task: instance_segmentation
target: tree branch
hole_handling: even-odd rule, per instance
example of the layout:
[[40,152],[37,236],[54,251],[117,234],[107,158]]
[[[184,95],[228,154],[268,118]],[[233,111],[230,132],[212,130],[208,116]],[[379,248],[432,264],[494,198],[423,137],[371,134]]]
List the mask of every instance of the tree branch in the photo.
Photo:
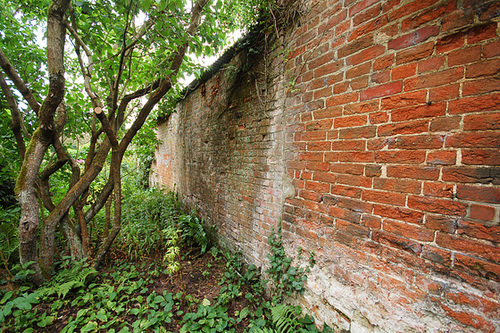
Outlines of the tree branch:
[[[120,143],[120,153],[123,154],[137,132],[142,126],[153,108],[168,91],[171,88],[172,84],[171,78],[178,73],[188,47],[188,40],[180,46],[176,54],[174,54],[172,64],[170,68],[171,72],[166,78],[160,80],[159,85],[140,111],[138,116],[132,125],[126,133]],[[188,36],[193,36],[197,30],[200,24],[201,15],[204,7],[208,2],[208,0],[198,0],[194,6],[192,11],[190,23],[186,32]]]
[[23,133],[26,137],[30,137],[29,136],[24,126],[23,120],[15,99],[3,76],[0,71],[0,86],[3,92],[8,104],[11,111],[11,123],[10,127],[15,137],[17,146],[21,159],[25,159],[24,158],[26,151],[26,147],[24,142]]
[[11,79],[14,84],[16,88],[23,96],[35,113],[38,114],[40,108],[40,104],[36,100],[33,94],[24,82],[17,73],[15,69],[0,48],[0,66],[4,71],[7,76]]
[[120,54],[120,58],[118,68],[118,73],[112,88],[112,102],[111,104],[114,115],[114,111],[117,107],[117,103],[119,92],[119,86],[122,75],[123,74],[125,57],[127,52],[126,43],[127,30],[128,30],[130,22],[129,18],[130,10],[132,5],[132,1],[127,11],[126,26],[123,30],[123,46],[122,50]]
[[77,33],[76,29],[71,26],[68,22],[64,22],[69,31],[76,41],[76,45],[83,48],[86,54],[88,60],[88,64],[86,67],[85,65],[78,47],[75,49],[76,51],[81,70],[84,77],[84,86],[86,91],[92,102],[94,108],[98,107],[102,108],[102,104],[97,94],[93,90],[90,83],[91,81],[93,66],[93,57],[92,53],[89,48]]
[[94,113],[97,117],[101,123],[104,131],[109,139],[112,147],[114,148],[118,147],[118,143],[116,135],[110,123],[100,107],[95,107],[94,109]]

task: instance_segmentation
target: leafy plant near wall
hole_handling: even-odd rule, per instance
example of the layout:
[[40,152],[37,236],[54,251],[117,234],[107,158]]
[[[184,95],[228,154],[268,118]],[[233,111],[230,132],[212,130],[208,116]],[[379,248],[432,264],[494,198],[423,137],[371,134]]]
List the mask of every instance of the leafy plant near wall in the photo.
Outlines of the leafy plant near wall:
[[210,228],[208,234],[204,229],[202,220],[197,217],[196,211],[192,211],[191,214],[183,214],[178,218],[179,226],[182,230],[182,240],[186,243],[192,245],[200,246],[202,254],[206,252],[208,248],[209,244],[209,236],[210,232],[212,232],[214,228]]
[[[311,252],[308,266],[305,268],[293,265],[293,258],[287,256],[283,244],[281,223],[279,223],[276,233],[273,227],[271,235],[268,240],[271,252],[268,256],[270,260],[270,268],[266,271],[272,279],[275,287],[272,297],[274,303],[280,303],[284,301],[285,296],[291,296],[295,293],[303,294],[305,290],[304,284],[307,280],[307,274],[314,265],[314,252]],[[299,248],[297,259],[299,263],[302,258],[302,250]]]
[[[302,310],[300,306],[292,306],[285,303],[287,297],[291,297],[295,294],[302,294],[305,290],[304,284],[307,280],[307,274],[314,265],[314,252],[311,252],[308,265],[304,268],[293,264],[293,258],[287,256],[284,249],[283,243],[281,222],[279,223],[276,231],[273,227],[271,235],[268,240],[271,253],[267,255],[270,260],[270,267],[265,271],[272,280],[265,280],[261,283],[265,284],[272,282],[271,297],[271,302],[263,302],[264,305],[256,311],[256,318],[251,322],[249,332],[252,333],[276,333],[308,332],[333,332],[326,324],[323,331],[316,329],[314,318],[308,315],[302,316]],[[300,248],[296,261],[300,263],[302,258],[302,251]]]
[[132,260],[141,259],[142,256],[150,256],[159,258],[163,256],[165,246],[170,238],[169,228],[176,227],[178,218],[181,213],[179,204],[173,192],[166,194],[160,190],[152,188],[148,189],[135,188],[127,191],[123,204],[122,229],[117,239],[116,244],[117,249],[125,254]]
[[297,333],[318,332],[334,332],[325,324],[325,328],[321,331],[315,326],[314,318],[308,315],[301,317],[302,309],[298,306],[294,307],[289,305],[280,304],[270,309],[271,315],[272,323],[264,327],[252,326],[249,331],[251,333]]
[[[118,332],[167,332],[165,326],[180,318],[181,332],[199,333],[206,332],[232,332],[243,330],[250,333],[261,332],[272,333],[321,332],[314,326],[314,319],[309,316],[302,316],[300,307],[283,304],[274,304],[265,296],[264,289],[266,282],[260,279],[258,268],[252,265],[245,267],[239,254],[224,253],[226,269],[219,283],[221,287],[218,296],[211,301],[204,299],[200,301],[182,291],[175,294],[166,290],[162,292],[155,291],[155,274],[151,274],[151,264],[137,264],[118,261],[108,268],[108,273],[98,273],[86,263],[63,262],[58,272],[47,286],[33,291],[28,287],[22,287],[16,291],[0,291],[0,323],[7,332],[33,332],[41,328],[52,330],[56,329],[62,332],[95,332],[99,331]],[[245,298],[244,307],[237,311],[229,311],[232,303]],[[221,261],[220,251],[214,247],[211,251],[211,259],[206,261]],[[68,310],[78,308],[67,317]],[[333,332],[326,326],[322,332]],[[65,318],[62,325],[60,318]]]
[[[148,240],[164,241],[163,247],[144,247],[139,237],[131,243],[137,248],[129,253],[119,246],[115,255],[124,255],[128,259],[134,258],[144,263],[132,263],[118,260],[110,263],[105,273],[99,273],[85,261],[75,262],[66,257],[57,266],[57,273],[42,288],[34,289],[32,284],[25,284],[16,290],[0,289],[0,324],[6,332],[33,332],[40,329],[65,332],[95,332],[99,331],[118,332],[167,332],[165,327],[177,319],[181,332],[233,332],[237,331],[274,333],[311,332],[321,332],[315,326],[313,317],[302,315],[302,308],[285,304],[286,297],[303,292],[307,273],[313,262],[305,268],[296,267],[294,260],[286,255],[283,245],[281,227],[272,232],[269,242],[271,249],[269,257],[272,266],[266,271],[271,281],[261,279],[260,270],[254,265],[245,266],[240,254],[224,252],[209,244],[202,226],[202,220],[194,215],[183,213],[175,195],[138,189],[137,197],[143,197],[142,203],[136,198],[125,203],[125,207],[132,202],[137,206],[136,211],[124,209],[127,213],[124,236],[132,240],[140,234],[157,230],[162,231]],[[185,246],[205,254],[207,270],[215,261],[220,268],[225,262],[225,271],[219,281],[220,289],[213,299],[199,300],[186,293],[182,269],[188,266],[184,261],[188,251]],[[158,278],[169,279],[175,279],[177,292],[158,291]],[[28,264],[12,271],[16,278],[10,282],[23,282],[31,273]],[[266,286],[272,281],[271,299],[265,294]],[[129,235],[136,227],[145,229],[133,235]],[[244,304],[235,311],[234,303]],[[191,254],[189,261],[200,254]],[[332,332],[326,326],[323,332]],[[297,258],[300,263],[301,251]]]

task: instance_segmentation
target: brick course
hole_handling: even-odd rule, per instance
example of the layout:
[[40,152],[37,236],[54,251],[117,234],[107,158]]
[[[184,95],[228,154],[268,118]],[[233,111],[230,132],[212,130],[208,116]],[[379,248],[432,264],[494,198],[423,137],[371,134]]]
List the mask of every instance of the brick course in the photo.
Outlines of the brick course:
[[178,111],[159,127],[159,137],[163,142],[157,153],[156,180],[163,186],[176,189],[187,203],[197,206],[208,223],[217,226],[220,241],[242,250],[248,262],[266,266],[267,241],[271,228],[282,220],[285,239],[290,256],[298,247],[315,252],[318,263],[309,276],[306,295],[299,300],[318,320],[352,332],[465,331],[495,332],[500,330],[500,126],[500,39],[498,1],[414,0],[342,0],[335,1],[313,0],[297,27],[288,26],[280,40],[267,36],[279,46],[249,57],[242,51],[231,64],[178,104]]

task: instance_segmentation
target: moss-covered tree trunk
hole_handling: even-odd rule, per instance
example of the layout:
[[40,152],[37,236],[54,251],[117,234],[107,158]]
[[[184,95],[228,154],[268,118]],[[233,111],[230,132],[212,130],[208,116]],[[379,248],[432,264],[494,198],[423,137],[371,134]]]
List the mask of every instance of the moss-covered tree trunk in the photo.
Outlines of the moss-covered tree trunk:
[[42,143],[40,131],[36,131],[33,136],[27,151],[20,174],[18,178],[15,191],[19,201],[21,210],[21,215],[19,225],[19,249],[20,261],[22,265],[26,265],[30,262],[29,268],[35,270],[34,279],[35,284],[41,284],[44,279],[38,264],[37,245],[37,234],[39,223],[39,206],[35,190],[36,180],[39,168],[48,145]]
[[55,126],[54,119],[57,108],[63,99],[65,82],[64,75],[64,45],[66,30],[63,22],[65,13],[69,6],[70,0],[56,0],[51,5],[48,12],[47,39],[47,66],[49,73],[49,91],[39,110],[39,126],[31,138],[16,185],[16,193],[21,206],[21,215],[19,227],[19,244],[20,260],[23,265],[32,261],[31,268],[35,270],[34,283],[41,283],[46,275],[44,270],[38,265],[37,250],[37,232],[39,224],[39,205],[36,193],[36,186],[38,175],[43,159],[48,147],[53,141],[55,133]]

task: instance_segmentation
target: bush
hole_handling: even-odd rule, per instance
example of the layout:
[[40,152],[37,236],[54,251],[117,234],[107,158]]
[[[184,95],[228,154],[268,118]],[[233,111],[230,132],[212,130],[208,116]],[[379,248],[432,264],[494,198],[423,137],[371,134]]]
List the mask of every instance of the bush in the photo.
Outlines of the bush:
[[166,193],[154,188],[148,189],[138,189],[128,194],[123,203],[122,218],[122,228],[116,242],[116,248],[127,254],[130,259],[136,260],[146,256],[157,258],[162,257],[172,242],[172,230],[177,231],[183,244],[195,247],[200,247],[202,253],[206,252],[209,245],[208,236],[203,227],[203,221],[193,214],[183,214],[180,203],[173,192]]

